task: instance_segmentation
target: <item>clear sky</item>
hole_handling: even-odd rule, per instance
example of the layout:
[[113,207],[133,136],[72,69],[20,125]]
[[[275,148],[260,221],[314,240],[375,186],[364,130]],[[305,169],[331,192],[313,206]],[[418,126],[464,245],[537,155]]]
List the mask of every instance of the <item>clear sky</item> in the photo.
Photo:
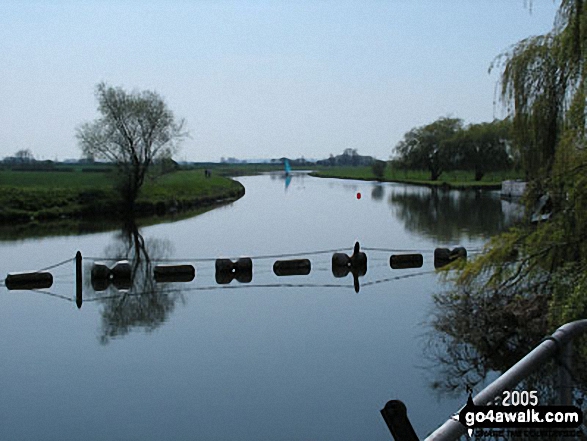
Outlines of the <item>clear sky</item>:
[[498,73],[487,74],[493,58],[521,39],[550,31],[559,1],[534,0],[530,12],[524,0],[515,0],[245,1],[5,1],[0,2],[0,158],[28,147],[38,159],[80,158],[74,130],[81,123],[96,118],[95,85],[101,81],[128,89],[153,89],[162,95],[175,114],[186,119],[191,138],[184,142],[176,160],[216,161],[223,157],[254,158],[292,157],[321,158],[355,147],[360,153],[387,159],[406,131],[448,115],[476,123],[505,115],[495,102]]

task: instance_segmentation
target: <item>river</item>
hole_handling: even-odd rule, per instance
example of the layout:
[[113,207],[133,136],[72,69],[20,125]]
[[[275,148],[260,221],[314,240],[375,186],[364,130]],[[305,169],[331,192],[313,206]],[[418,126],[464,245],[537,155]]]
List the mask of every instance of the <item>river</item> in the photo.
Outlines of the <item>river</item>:
[[[433,248],[463,246],[473,252],[516,217],[495,192],[438,191],[399,184],[322,179],[297,173],[289,183],[277,174],[238,178],[246,188],[246,196],[235,202],[192,218],[140,228],[141,252],[154,263],[186,262],[196,266],[196,278],[188,283],[156,284],[145,275],[129,292],[112,287],[100,292],[93,290],[88,278],[92,261],[137,255],[128,237],[118,231],[81,235],[0,241],[0,263],[3,273],[41,269],[72,258],[79,249],[84,257],[84,303],[79,311],[75,303],[74,262],[69,262],[53,268],[54,286],[41,292],[0,290],[0,439],[5,440],[388,440],[392,439],[379,411],[390,398],[405,401],[411,422],[421,438],[437,427],[464,403],[464,394],[445,396],[431,387],[441,368],[427,357],[428,319],[433,310],[432,295],[446,288],[432,265]],[[351,254],[356,240],[368,255],[368,269],[356,294],[352,275],[335,279],[330,268],[333,249]],[[253,277],[251,283],[216,284],[213,258],[253,257]],[[309,258],[313,268],[308,276],[277,277],[271,269],[275,259]],[[389,255],[411,251],[423,252],[424,264],[419,269],[391,270]]]

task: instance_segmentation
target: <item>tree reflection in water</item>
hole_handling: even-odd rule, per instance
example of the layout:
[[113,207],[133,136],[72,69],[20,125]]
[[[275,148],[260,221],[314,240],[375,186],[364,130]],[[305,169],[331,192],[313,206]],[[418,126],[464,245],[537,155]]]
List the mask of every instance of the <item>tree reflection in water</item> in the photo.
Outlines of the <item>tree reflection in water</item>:
[[371,194],[371,198],[376,201],[380,201],[384,198],[385,194],[385,190],[383,185],[380,183],[378,183],[374,185],[373,186]]
[[154,239],[145,240],[141,234],[134,220],[127,220],[116,241],[105,248],[105,256],[110,260],[128,260],[132,267],[130,289],[119,290],[111,285],[103,292],[97,294],[102,307],[102,327],[100,340],[102,344],[107,344],[111,339],[123,336],[130,332],[133,328],[142,328],[148,332],[153,330],[165,322],[168,316],[173,310],[177,300],[184,301],[180,290],[165,290],[169,283],[155,283],[153,275],[154,262],[169,257],[172,251],[172,244],[168,240]]
[[448,190],[437,188],[416,188],[412,186],[400,187],[393,186],[389,198],[389,202],[397,218],[404,222],[406,229],[411,232],[445,242],[455,242],[464,237],[471,239],[487,238],[504,230],[514,219],[502,210],[502,201],[494,194],[473,190]]
[[440,379],[434,383],[436,388],[445,391],[472,388],[483,382],[490,372],[503,372],[523,357],[548,334],[547,318],[544,311],[547,305],[542,296],[537,295],[526,298],[511,299],[494,290],[483,294],[467,292],[462,288],[435,295],[434,300],[435,309],[430,323],[432,329],[428,343],[427,353],[440,368]]
[[[515,364],[555,330],[548,322],[548,300],[540,288],[545,280],[536,280],[528,289],[525,296],[516,291],[491,289],[471,291],[458,287],[436,295],[434,299],[434,311],[428,324],[430,328],[427,338],[426,356],[429,364],[425,369],[433,375],[431,387],[443,395],[463,395],[469,386],[477,392]],[[559,391],[557,374],[558,370],[557,362],[553,360],[522,381],[516,389],[529,391],[538,390],[539,405],[556,404]],[[581,407],[585,412],[587,393],[587,335],[574,341],[573,362],[570,368],[574,388],[572,404]]]

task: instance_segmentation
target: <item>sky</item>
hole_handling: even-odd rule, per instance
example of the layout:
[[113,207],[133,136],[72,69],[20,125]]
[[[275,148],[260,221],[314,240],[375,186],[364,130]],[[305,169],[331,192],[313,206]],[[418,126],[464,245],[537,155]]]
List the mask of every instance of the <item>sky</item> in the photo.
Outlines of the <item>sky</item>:
[[551,30],[559,0],[534,0],[530,10],[525,0],[410,0],[212,1],[5,1],[0,2],[0,158],[28,148],[39,159],[63,160],[82,156],[74,134],[77,126],[98,117],[95,87],[100,81],[129,90],[154,90],[162,96],[177,118],[185,118],[190,135],[174,159],[192,161],[217,161],[222,157],[253,158],[324,158],[352,147],[361,154],[387,159],[407,131],[445,116],[462,118],[467,124],[488,121],[506,116],[496,89],[500,70],[487,71],[495,57],[523,38]]

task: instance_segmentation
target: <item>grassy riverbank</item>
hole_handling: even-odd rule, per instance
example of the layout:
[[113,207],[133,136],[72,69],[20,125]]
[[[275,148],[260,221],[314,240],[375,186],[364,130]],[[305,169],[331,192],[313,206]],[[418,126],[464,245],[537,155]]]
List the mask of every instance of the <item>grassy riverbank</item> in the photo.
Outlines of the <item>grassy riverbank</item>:
[[[114,172],[108,169],[85,172],[78,166],[56,171],[22,171],[0,170],[0,223],[8,223],[68,219],[108,218],[116,217],[121,210],[119,195],[113,188]],[[148,179],[145,183],[136,204],[137,215],[145,216],[198,209],[241,197],[244,193],[244,187],[239,183],[222,176],[215,175],[207,179],[201,170],[169,172],[155,180]]]
[[522,178],[519,173],[513,172],[495,172],[486,174],[481,181],[475,181],[473,172],[464,171],[444,172],[437,181],[429,181],[429,173],[425,171],[386,169],[384,177],[381,180],[374,175],[371,167],[331,167],[320,169],[310,174],[313,176],[331,178],[364,180],[371,181],[396,182],[435,187],[444,187],[462,189],[472,189],[476,188],[487,189],[500,189],[502,180]]

